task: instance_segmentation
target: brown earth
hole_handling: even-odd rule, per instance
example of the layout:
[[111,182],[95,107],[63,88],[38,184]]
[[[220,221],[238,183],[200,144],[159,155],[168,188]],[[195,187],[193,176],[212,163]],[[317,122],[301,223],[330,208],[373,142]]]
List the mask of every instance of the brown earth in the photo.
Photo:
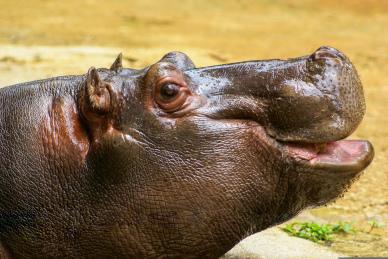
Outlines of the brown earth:
[[[238,1],[174,0],[164,1],[138,0],[134,1],[114,0],[105,2],[96,0],[76,1],[52,1],[48,0],[10,1],[0,0],[0,86],[8,84],[57,75],[86,73],[88,66],[107,67],[117,53],[122,51],[126,57],[125,65],[137,68],[154,62],[170,50],[185,51],[199,65],[207,65],[251,59],[286,58],[308,54],[323,44],[333,46],[347,53],[358,69],[364,86],[367,103],[367,113],[363,122],[352,138],[368,138],[375,145],[376,155],[374,162],[343,198],[326,207],[310,210],[296,220],[310,219],[327,222],[352,221],[359,230],[355,235],[337,237],[330,248],[338,252],[356,256],[388,256],[388,168],[386,164],[388,155],[388,1],[370,0],[318,0],[286,1],[270,0],[254,1],[242,0]],[[367,221],[373,219],[385,223],[386,227],[370,230]],[[101,49],[92,46],[110,47]]]

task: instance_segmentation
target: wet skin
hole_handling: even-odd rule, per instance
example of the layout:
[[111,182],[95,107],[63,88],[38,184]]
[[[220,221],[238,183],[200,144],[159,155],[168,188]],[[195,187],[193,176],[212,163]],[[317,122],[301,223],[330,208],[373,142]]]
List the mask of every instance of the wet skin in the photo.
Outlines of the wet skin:
[[0,90],[0,223],[1,253],[11,258],[59,257],[95,258],[146,257],[200,257],[215,258],[225,253],[244,237],[289,219],[305,208],[321,205],[341,196],[373,159],[373,147],[368,141],[345,140],[361,122],[365,109],[362,87],[354,67],[341,52],[329,47],[322,47],[309,56],[286,60],[254,61],[200,68],[196,68],[187,56],[178,52],[169,53],[154,65],[141,70],[121,68],[121,55],[109,69],[90,69],[86,75],[54,78],[12,86]]

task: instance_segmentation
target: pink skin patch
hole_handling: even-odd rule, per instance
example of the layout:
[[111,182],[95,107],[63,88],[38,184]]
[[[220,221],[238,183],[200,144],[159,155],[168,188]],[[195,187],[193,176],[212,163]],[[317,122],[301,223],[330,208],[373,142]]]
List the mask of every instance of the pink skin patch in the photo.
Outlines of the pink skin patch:
[[314,163],[322,162],[327,163],[346,164],[353,163],[363,158],[369,151],[369,147],[368,142],[364,141],[350,140],[342,140],[333,142],[326,145],[326,147],[322,152],[318,153],[317,157],[312,159],[311,162]]
[[324,144],[304,143],[286,143],[286,150],[294,157],[307,161],[311,164],[318,167],[329,167],[333,169],[341,167],[345,170],[356,170],[365,168],[371,161],[373,157],[373,149],[371,145],[368,141],[358,140],[341,140]]

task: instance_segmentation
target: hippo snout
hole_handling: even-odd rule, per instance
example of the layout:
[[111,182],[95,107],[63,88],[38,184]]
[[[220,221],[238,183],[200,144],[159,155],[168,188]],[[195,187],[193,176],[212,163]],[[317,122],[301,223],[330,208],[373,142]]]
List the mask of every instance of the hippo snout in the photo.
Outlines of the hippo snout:
[[273,97],[269,102],[269,116],[267,122],[267,126],[269,133],[279,140],[314,143],[321,143],[339,140],[349,136],[357,127],[361,121],[365,112],[365,103],[362,85],[356,70],[351,62],[342,52],[330,47],[320,47],[306,59],[295,65],[297,73],[291,72],[278,76],[282,78],[274,86]]
[[362,86],[355,68],[348,58],[340,51],[334,48],[322,46],[308,56],[286,60],[252,61],[187,71],[187,75],[199,86],[199,92],[207,97],[211,106],[217,106],[217,109],[211,111],[213,116],[216,112],[217,117],[247,118],[254,120],[264,127],[271,136],[278,140],[283,141],[314,143],[324,143],[345,138],[355,130],[361,121],[365,112],[365,104]]

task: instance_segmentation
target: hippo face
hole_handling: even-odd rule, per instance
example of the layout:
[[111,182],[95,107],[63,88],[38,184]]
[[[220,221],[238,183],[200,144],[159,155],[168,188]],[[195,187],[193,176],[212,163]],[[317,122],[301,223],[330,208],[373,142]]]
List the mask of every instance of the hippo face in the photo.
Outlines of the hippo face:
[[[295,215],[303,208],[325,204],[341,195],[373,158],[373,149],[368,141],[342,140],[355,130],[363,117],[365,108],[362,87],[354,67],[342,53],[332,48],[322,47],[309,56],[287,60],[255,61],[201,68],[195,68],[192,62],[185,54],[174,52],[168,54],[157,63],[142,70],[123,69],[118,59],[111,70],[90,70],[78,104],[92,143],[87,157],[89,168],[95,173],[90,184],[95,191],[93,209],[100,220],[120,221],[127,227],[115,230],[115,237],[131,251],[142,255],[153,254],[183,255],[187,254],[220,256],[245,236],[286,220]],[[149,246],[145,247],[134,245],[134,238]]]

